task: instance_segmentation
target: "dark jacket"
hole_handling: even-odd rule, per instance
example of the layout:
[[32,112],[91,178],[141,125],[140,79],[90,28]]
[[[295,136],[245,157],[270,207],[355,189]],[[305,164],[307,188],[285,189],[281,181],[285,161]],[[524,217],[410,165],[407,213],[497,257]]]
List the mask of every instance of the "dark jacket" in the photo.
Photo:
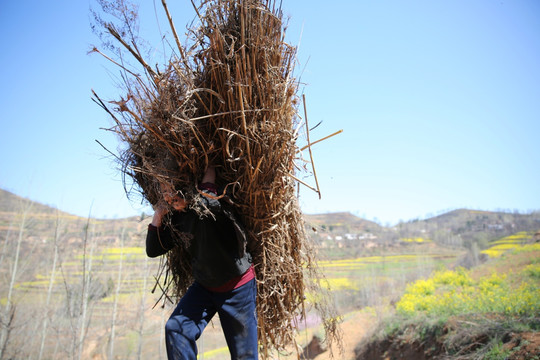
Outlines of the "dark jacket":
[[[171,212],[168,218],[163,220],[163,225],[157,228],[150,225],[147,235],[146,244],[146,249],[148,257],[156,257],[166,253],[182,241],[188,241],[187,247],[191,262],[194,279],[206,287],[219,287],[228,281],[245,273],[252,264],[251,256],[246,250],[247,237],[245,231],[236,216],[232,208],[225,203],[202,195],[201,204],[210,210],[211,214],[202,216],[190,209],[182,212],[175,211]],[[202,191],[213,196],[214,194],[207,190]]]

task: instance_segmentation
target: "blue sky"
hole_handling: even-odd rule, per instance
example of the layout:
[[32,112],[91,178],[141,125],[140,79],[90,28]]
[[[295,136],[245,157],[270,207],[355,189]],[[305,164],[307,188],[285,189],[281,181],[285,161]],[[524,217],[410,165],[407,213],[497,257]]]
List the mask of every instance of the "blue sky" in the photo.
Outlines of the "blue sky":
[[[309,135],[313,141],[343,128],[343,133],[314,146],[314,158],[323,199],[306,188],[301,191],[301,207],[307,213],[346,211],[385,224],[425,217],[460,207],[485,210],[505,210],[525,212],[540,209],[540,4],[535,0],[492,1],[488,0],[388,0],[354,1],[284,0],[283,11],[289,18],[288,41],[299,46],[297,72],[303,84],[300,91],[306,95],[309,124],[323,123]],[[118,70],[95,54],[87,56],[87,51],[100,42],[90,30],[90,1],[50,1],[0,1],[0,76],[0,122],[0,188],[78,215],[111,218],[148,212],[137,199],[127,201],[116,165],[94,139],[114,150],[119,145],[115,137],[100,129],[112,124],[106,114],[91,101],[91,88],[107,99],[116,99],[122,93],[114,85]],[[178,28],[182,29],[195,17],[189,0],[170,1],[170,6]],[[147,0],[141,8],[141,30],[146,34],[157,34],[154,2]],[[156,0],[161,29],[166,29],[160,2]]]

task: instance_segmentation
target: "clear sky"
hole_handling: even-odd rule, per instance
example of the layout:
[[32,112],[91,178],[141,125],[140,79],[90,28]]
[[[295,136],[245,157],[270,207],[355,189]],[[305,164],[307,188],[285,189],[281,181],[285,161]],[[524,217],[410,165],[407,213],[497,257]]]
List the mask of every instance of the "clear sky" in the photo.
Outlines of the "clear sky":
[[[524,212],[540,209],[540,2],[536,0],[351,0],[347,1],[283,0],[283,11],[289,19],[288,41],[299,46],[297,72],[304,84],[300,91],[306,95],[309,123],[323,123],[309,134],[314,141],[343,128],[343,133],[314,146],[314,158],[323,199],[306,188],[301,191],[301,206],[305,213],[349,211],[359,216],[385,224],[425,217],[461,207],[485,210],[507,210]],[[118,70],[95,54],[87,55],[92,46],[101,44],[90,29],[90,1],[57,0],[53,1],[20,0],[0,2],[0,154],[0,188],[78,215],[110,218],[138,214],[145,210],[138,199],[127,201],[117,166],[95,140],[114,150],[119,145],[115,137],[100,128],[111,126],[110,118],[91,100],[91,88],[107,99],[116,99],[121,93],[114,85]],[[177,26],[181,30],[195,17],[189,0],[168,0]],[[148,1],[140,8],[143,32],[156,34],[157,26],[154,1]],[[166,28],[160,1],[154,0],[162,31]]]

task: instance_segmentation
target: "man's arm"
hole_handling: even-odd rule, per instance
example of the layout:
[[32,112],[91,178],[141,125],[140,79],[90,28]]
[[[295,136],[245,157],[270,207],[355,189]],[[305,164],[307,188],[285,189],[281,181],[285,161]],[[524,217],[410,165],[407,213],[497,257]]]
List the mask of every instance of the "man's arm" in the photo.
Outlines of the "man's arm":
[[[156,257],[164,254],[174,247],[175,245],[171,235],[170,229],[163,225],[163,219],[170,209],[164,204],[157,204],[151,224],[149,223],[146,241],[146,252],[149,257]],[[171,189],[167,188],[167,184],[161,184],[164,195],[164,200],[172,206],[178,211],[183,211],[187,205],[184,199],[176,199]],[[207,187],[203,186],[203,191],[215,195],[215,181],[216,175],[214,167],[207,167],[200,185],[207,184]],[[221,210],[218,200],[203,197],[206,206],[212,210]]]
[[163,217],[166,215],[168,211],[166,207],[162,206],[158,206],[155,210],[152,222],[149,224],[146,239],[146,252],[148,257],[156,257],[164,254],[175,246],[171,236],[170,231],[162,226]]

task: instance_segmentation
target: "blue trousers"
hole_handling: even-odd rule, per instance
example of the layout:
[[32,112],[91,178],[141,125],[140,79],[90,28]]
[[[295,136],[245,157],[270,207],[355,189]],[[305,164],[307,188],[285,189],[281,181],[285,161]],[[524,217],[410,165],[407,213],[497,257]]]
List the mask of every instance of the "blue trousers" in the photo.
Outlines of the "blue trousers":
[[211,319],[218,312],[221,324],[230,353],[231,359],[254,360],[258,359],[257,318],[256,311],[256,283],[254,279],[234,290],[222,293],[209,291],[197,282],[190,286],[167,322],[165,329],[168,360],[196,360],[198,352],[196,342]]

